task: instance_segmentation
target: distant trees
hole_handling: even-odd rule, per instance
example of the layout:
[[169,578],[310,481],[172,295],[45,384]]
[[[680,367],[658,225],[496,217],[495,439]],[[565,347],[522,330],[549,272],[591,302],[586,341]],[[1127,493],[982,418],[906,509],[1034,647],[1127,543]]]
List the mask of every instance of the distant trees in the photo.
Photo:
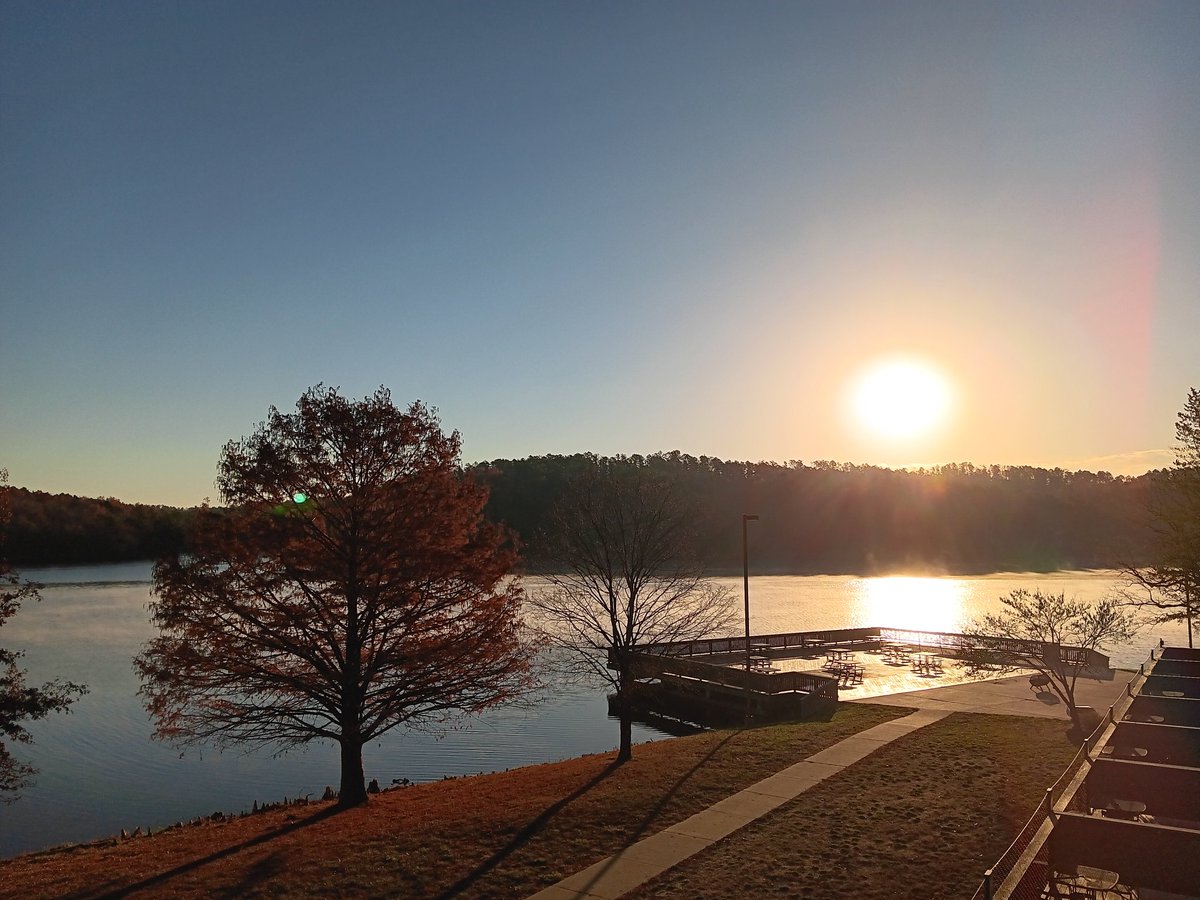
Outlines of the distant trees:
[[[756,540],[755,561],[762,569],[792,573],[881,573],[922,569],[958,573],[1145,566],[1151,562],[1154,535],[1142,520],[1157,478],[1153,474],[1132,478],[1057,469],[950,464],[911,472],[829,462],[742,462],[671,452],[627,459],[676,482],[680,494],[713,514],[693,529],[694,551],[716,569],[741,570],[734,528],[743,509],[757,509],[774,524]],[[10,559],[28,565],[79,563],[151,558],[185,550],[192,511],[14,489]],[[545,533],[553,507],[573,478],[596,463],[594,454],[536,456],[480,463],[469,468],[472,475],[492,490],[486,512],[491,521],[503,521],[521,536],[528,564],[539,568],[544,560],[538,535]]]
[[1146,566],[1126,565],[1127,586],[1124,595],[1127,603],[1144,614],[1150,624],[1187,620],[1189,647],[1193,642],[1193,622],[1200,613],[1200,390],[1193,388],[1177,417],[1176,426],[1177,447],[1175,464],[1171,469],[1157,474],[1149,508],[1155,538],[1151,565]]
[[638,644],[698,638],[730,628],[736,611],[726,590],[707,580],[696,554],[692,532],[697,510],[681,496],[676,483],[651,468],[629,460],[596,460],[593,466],[575,479],[551,516],[545,542],[550,588],[532,591],[529,602],[539,615],[540,626],[550,642],[571,654],[579,667],[611,685],[620,722],[619,763],[632,758],[632,719],[636,690],[633,654]]
[[1130,640],[1135,629],[1134,621],[1117,598],[1106,598],[1094,604],[1066,599],[1065,595],[1019,589],[999,598],[1003,608],[1002,612],[984,615],[968,627],[975,646],[963,656],[969,670],[1032,668],[1048,677],[1048,687],[1064,704],[1078,732],[1083,733],[1075,698],[1076,681],[1083,666],[1079,664],[1064,664],[1056,648],[1063,645],[1095,652]]
[[65,565],[152,559],[186,549],[185,536],[193,511],[165,506],[125,503],[113,498],[94,499],[13,488],[10,494],[12,518],[8,546],[9,560],[22,565]]
[[[693,530],[694,551],[716,570],[740,571],[740,547],[735,530],[742,510],[754,509],[773,524],[756,538],[755,562],[761,569],[792,573],[882,573],[923,569],[958,573],[1000,571],[1048,571],[1073,568],[1115,568],[1127,559],[1147,563],[1151,537],[1139,517],[1153,479],[1116,477],[1110,474],[1021,467],[950,465],[911,472],[825,462],[738,462],[672,452],[628,459],[675,482],[681,496],[712,513]],[[475,470],[494,489],[488,515],[513,526],[522,534],[531,566],[545,563],[541,539],[551,511],[571,477],[596,458],[579,455],[490,461]]]
[[[0,802],[10,803],[19,798],[19,791],[37,771],[31,766],[21,762],[11,755],[6,742],[31,743],[32,737],[22,723],[43,718],[52,712],[67,712],[71,703],[87,691],[86,687],[67,681],[56,679],[39,687],[30,687],[25,684],[26,672],[17,667],[22,652],[0,648]],[[30,600],[39,601],[38,585],[21,579],[5,560],[5,536],[10,519],[8,473],[0,469],[0,627],[17,612],[22,602]]]
[[195,524],[193,553],[165,559],[156,566],[152,618],[160,631],[136,660],[156,737],[182,743],[275,742],[285,745],[323,739],[339,743],[341,754],[340,803],[345,806],[365,801],[362,745],[400,724],[439,726],[450,716],[477,712],[517,697],[530,685],[533,649],[520,626],[521,586],[507,576],[517,557],[510,532],[483,519],[487,491],[459,469],[460,436],[442,432],[436,415],[418,402],[400,411],[384,388],[358,402],[319,386],[302,395],[293,414],[272,410],[250,438],[225,444],[217,480],[227,510],[202,510]]

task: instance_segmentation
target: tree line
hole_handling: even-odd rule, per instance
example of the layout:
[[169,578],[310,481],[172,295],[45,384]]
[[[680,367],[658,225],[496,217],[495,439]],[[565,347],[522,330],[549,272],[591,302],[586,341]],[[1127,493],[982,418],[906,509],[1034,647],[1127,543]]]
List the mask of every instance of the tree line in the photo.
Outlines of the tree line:
[[[752,559],[756,572],[864,574],[912,570],[966,573],[1120,567],[1146,564],[1155,538],[1146,511],[1167,473],[1156,472],[1136,477],[1032,467],[953,464],[908,472],[824,461],[788,463],[732,461],[673,452],[644,456],[600,457],[590,454],[532,456],[517,460],[499,459],[466,467],[491,490],[486,516],[513,529],[523,544],[526,569],[539,571],[550,565],[550,512],[574,478],[602,463],[617,461],[671,480],[701,513],[693,529],[694,551],[714,571],[741,570],[740,518],[743,513],[760,515],[751,533]],[[20,565],[84,564],[158,558],[186,549],[189,524],[198,511],[9,488],[12,518],[7,544],[10,560]]]
[[[712,571],[741,571],[741,514],[759,515],[749,538],[754,572],[862,574],[923,570],[968,573],[1122,567],[1143,564],[1151,553],[1154,535],[1147,520],[1147,504],[1164,472],[1134,477],[1023,466],[981,466],[954,464],[910,471],[828,462],[743,462],[673,452],[617,458],[621,462],[671,480],[703,513],[695,525],[696,549]],[[527,566],[536,571],[550,563],[549,514],[569,483],[580,474],[614,459],[581,454],[494,461],[474,467],[475,476],[491,487],[488,516],[511,526],[524,540]]]
[[163,506],[125,503],[114,498],[96,499],[17,488],[6,488],[11,515],[5,542],[8,560],[19,566],[88,564],[153,559],[179,552],[187,547],[188,527],[197,510]]

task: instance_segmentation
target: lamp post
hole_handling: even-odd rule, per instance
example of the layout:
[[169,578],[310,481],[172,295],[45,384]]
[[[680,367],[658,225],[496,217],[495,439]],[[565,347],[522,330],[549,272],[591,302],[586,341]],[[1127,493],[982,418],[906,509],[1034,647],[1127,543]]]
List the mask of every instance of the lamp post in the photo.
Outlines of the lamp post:
[[746,669],[748,673],[751,667],[749,590],[748,573],[748,553],[747,522],[759,520],[759,515],[742,514],[742,523],[743,567],[745,622],[746,658]]
[[1187,616],[1188,642],[1188,647],[1193,649],[1193,632],[1192,609],[1192,596],[1191,587],[1189,583],[1185,581],[1184,587],[1185,593],[1185,609]]

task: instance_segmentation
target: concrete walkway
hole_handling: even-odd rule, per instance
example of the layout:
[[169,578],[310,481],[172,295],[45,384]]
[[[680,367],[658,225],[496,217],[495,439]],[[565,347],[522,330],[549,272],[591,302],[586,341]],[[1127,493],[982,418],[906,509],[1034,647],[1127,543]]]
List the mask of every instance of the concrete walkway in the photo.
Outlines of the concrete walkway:
[[635,888],[804,792],[825,779],[869,755],[883,745],[949,715],[952,709],[921,709],[907,716],[878,725],[845,739],[725,799],[679,823],[640,841],[605,859],[533,895],[532,900],[612,900]]
[[[848,697],[847,702],[897,706],[920,709],[1069,719],[1065,706],[1054,694],[1045,690],[1038,694],[1030,689],[1027,673],[1002,678],[958,683],[940,687],[859,699]],[[1124,693],[1126,686],[1136,673],[1119,670],[1107,670],[1101,673],[1082,672],[1075,683],[1075,698],[1077,706],[1092,706],[1101,716]]]
[[[826,778],[859,761],[883,745],[957,711],[1069,719],[1063,704],[1050,694],[1031,692],[1026,673],[1006,678],[960,683],[942,687],[849,701],[917,708],[912,714],[873,727],[848,738],[725,799],[679,823],[645,839],[533,895],[532,900],[614,900],[799,795]],[[1076,685],[1076,703],[1093,706],[1101,715],[1119,698],[1134,673],[1109,670],[1102,674],[1081,675]]]

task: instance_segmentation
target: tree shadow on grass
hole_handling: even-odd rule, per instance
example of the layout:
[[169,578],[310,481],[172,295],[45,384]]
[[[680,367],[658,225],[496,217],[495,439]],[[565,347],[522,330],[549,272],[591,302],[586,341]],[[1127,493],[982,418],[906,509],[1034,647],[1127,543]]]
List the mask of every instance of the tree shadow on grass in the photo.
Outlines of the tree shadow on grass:
[[630,845],[640,839],[650,825],[666,807],[669,802],[683,785],[733,739],[743,733],[746,729],[742,728],[731,732],[722,740],[713,746],[708,753],[678,779],[649,812],[632,837],[626,846]]
[[[746,728],[740,728],[729,733],[725,738],[715,745],[693,766],[679,777],[664,793],[626,840],[621,850],[625,850],[643,839],[651,825],[665,809],[674,796],[694,775],[732,740],[744,732]],[[610,859],[609,864],[601,869],[582,889],[583,894],[602,877],[607,870],[615,861],[615,853]]]
[[[587,793],[620,768],[621,763],[614,761],[570,794],[554,803],[518,832],[511,841],[474,870],[436,896],[438,900],[446,900],[456,896],[479,881],[534,837],[549,823],[551,819],[572,802]],[[734,737],[741,733],[741,729],[731,733],[716,745],[666,791],[625,842],[621,849],[625,849],[639,840],[681,787]]]
[[518,832],[508,844],[498,850],[478,867],[441,893],[437,895],[438,900],[453,897],[477,882],[523,846],[548,824],[551,819],[572,802],[582,796],[602,782],[620,767],[620,763],[615,761],[610,763],[585,783],[547,808]]
[[282,851],[276,850],[248,866],[244,875],[237,883],[213,892],[212,896],[226,898],[237,898],[244,897],[257,887],[261,887],[270,880],[283,874],[287,867],[288,862],[286,857]]
[[[125,897],[136,892],[165,885],[171,880],[187,873],[255,846],[263,844],[324,820],[343,811],[335,804],[310,815],[286,824],[256,837],[224,848],[206,856],[180,865],[132,884],[130,884],[98,895],[106,900]],[[96,896],[89,891],[89,895]]]

